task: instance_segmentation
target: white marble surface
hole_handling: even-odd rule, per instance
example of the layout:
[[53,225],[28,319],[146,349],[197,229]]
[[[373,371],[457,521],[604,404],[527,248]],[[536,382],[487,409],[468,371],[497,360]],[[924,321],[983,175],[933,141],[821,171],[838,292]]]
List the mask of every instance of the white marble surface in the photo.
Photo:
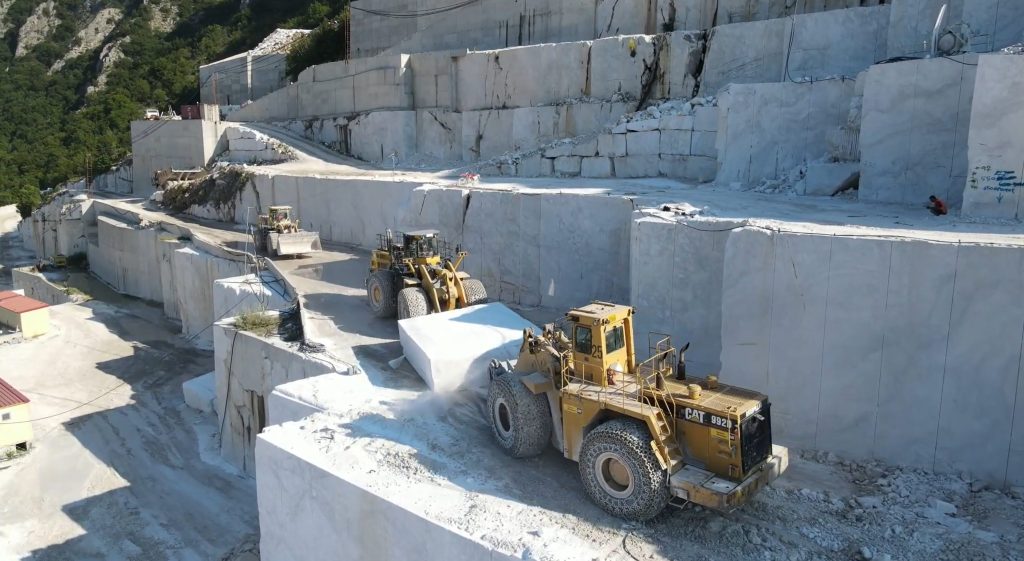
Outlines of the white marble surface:
[[841,75],[854,76],[877,61],[885,58],[889,6],[878,6],[802,14],[787,18],[758,20],[724,25],[715,28],[710,40],[701,83],[701,95],[716,95],[719,90],[730,83],[766,83]]
[[1024,187],[1024,143],[1020,133],[1024,120],[1024,112],[1018,94],[1024,86],[1024,56],[984,55],[979,58],[974,103],[971,112],[970,131],[967,143],[968,170],[966,181],[963,185],[963,212],[964,216],[1008,219],[1021,218]]
[[1024,305],[1018,304],[1024,260],[1020,249],[950,243],[769,233],[751,228],[731,232],[725,248],[722,301],[722,380],[766,391],[773,401],[773,428],[778,442],[791,446],[829,450],[847,456],[869,458],[951,473],[966,471],[990,484],[1020,484],[1020,439],[1005,430],[992,430],[992,425],[1008,427],[1020,413],[1014,399],[1019,386]]
[[825,157],[828,133],[846,123],[850,98],[853,96],[854,82],[850,80],[830,80],[811,83],[734,84],[723,90],[719,102],[720,127],[715,140],[720,168],[715,182],[724,185],[735,183],[748,186],[757,185],[761,180],[782,178],[799,165]]
[[537,327],[500,303],[490,303],[398,321],[399,338],[406,358],[433,392],[450,393],[462,388],[485,393],[488,381],[487,366],[492,359],[513,360],[518,357],[524,329],[533,329],[535,333],[539,331]]
[[216,396],[214,406],[223,429],[219,439],[221,457],[249,475],[255,472],[254,456],[256,437],[275,415],[269,397],[276,387],[285,383],[321,375],[335,371],[331,365],[320,358],[299,352],[279,339],[265,339],[246,332],[236,331],[229,321],[221,321],[209,330],[213,333]]
[[188,380],[182,383],[182,389],[184,401],[188,406],[201,412],[211,414],[215,413],[215,372],[209,372],[205,374]]
[[722,338],[721,310],[725,248],[728,232],[705,232],[694,229],[725,230],[739,223],[727,220],[716,221],[713,225],[652,211],[636,214],[631,237],[631,279],[630,301],[637,308],[636,329],[637,352],[645,357],[648,353],[648,333],[655,332],[670,334],[677,348],[690,341],[691,346],[686,356],[690,373],[701,375],[718,372],[721,366]]
[[935,21],[943,4],[948,4],[947,27],[963,23],[970,31],[969,51],[979,53],[991,52],[1024,41],[1024,3],[1004,0],[897,0],[893,2],[888,35],[888,56],[922,56],[927,54]]
[[585,92],[591,46],[584,42],[539,45],[489,51],[471,52],[457,59],[458,93],[458,110],[465,111],[498,108],[530,107],[549,104],[563,99],[581,97]]
[[214,280],[238,276],[245,271],[243,263],[219,258],[189,246],[173,251],[172,265],[175,270],[174,276],[176,287],[177,304],[183,335],[190,338],[195,345],[210,349],[213,343],[212,332],[209,326],[219,318],[214,315]]
[[953,206],[960,206],[967,173],[967,136],[970,128],[972,99],[975,91],[976,55],[967,55],[953,59],[914,60],[873,66],[866,74],[860,135],[861,167],[862,172],[859,197],[866,200],[902,203],[925,206],[929,196],[934,194]]
[[[585,498],[576,470],[554,455],[525,462],[512,462],[496,445],[476,399],[428,393],[402,373],[368,371],[366,376],[321,376],[280,386],[270,398],[271,418],[277,421],[257,438],[256,473],[261,532],[261,558],[270,561],[347,558],[383,560],[484,560],[533,559],[540,561],[570,561],[600,559],[622,541],[621,524]],[[524,480],[547,481],[546,485],[522,485]]]

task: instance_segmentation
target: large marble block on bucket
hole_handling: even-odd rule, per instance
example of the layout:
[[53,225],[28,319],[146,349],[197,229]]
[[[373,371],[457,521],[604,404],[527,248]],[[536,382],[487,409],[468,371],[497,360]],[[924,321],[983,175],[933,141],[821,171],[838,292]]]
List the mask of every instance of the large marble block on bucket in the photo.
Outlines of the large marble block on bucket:
[[481,387],[486,383],[487,366],[491,359],[509,360],[517,357],[523,329],[530,328],[539,331],[537,327],[500,303],[490,303],[452,311],[398,321],[400,341],[407,359],[434,392],[449,392],[464,386],[468,388]]

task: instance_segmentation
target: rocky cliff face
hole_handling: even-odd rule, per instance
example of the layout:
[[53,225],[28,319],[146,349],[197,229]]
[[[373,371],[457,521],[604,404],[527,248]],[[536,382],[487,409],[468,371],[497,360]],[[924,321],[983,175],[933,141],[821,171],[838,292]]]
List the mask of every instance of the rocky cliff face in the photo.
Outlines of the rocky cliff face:
[[59,23],[56,11],[56,6],[54,0],[49,0],[37,6],[31,15],[19,30],[15,57],[21,57],[37,45],[43,42]]
[[103,45],[114,29],[117,23],[121,21],[123,14],[122,10],[115,8],[104,8],[98,12],[86,26],[79,31],[70,50],[50,68],[50,73],[60,70],[68,60],[89,52]]

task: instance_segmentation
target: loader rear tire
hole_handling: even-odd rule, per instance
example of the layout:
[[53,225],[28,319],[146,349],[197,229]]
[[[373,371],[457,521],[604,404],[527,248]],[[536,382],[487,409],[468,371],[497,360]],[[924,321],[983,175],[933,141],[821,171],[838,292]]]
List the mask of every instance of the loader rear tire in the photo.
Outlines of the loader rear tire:
[[652,437],[645,424],[634,419],[618,418],[599,425],[586,436],[582,444],[579,465],[580,474],[586,491],[593,501],[610,514],[627,520],[642,521],[651,519],[663,510],[671,499],[667,472],[661,466],[651,446]]
[[396,275],[390,271],[383,270],[372,272],[367,281],[367,299],[373,315],[380,318],[395,317],[397,309],[397,296],[396,292],[397,284]]
[[509,455],[516,458],[524,458],[538,455],[550,444],[552,429],[552,417],[546,394],[533,394],[519,379],[523,376],[513,373],[505,373],[492,380],[489,387],[487,404],[492,431],[499,446]]
[[399,291],[397,298],[397,316],[399,320],[417,317],[427,315],[430,310],[426,293],[421,287],[408,287]]
[[467,301],[467,305],[469,306],[487,303],[488,297],[485,287],[479,279],[464,279],[462,282]]

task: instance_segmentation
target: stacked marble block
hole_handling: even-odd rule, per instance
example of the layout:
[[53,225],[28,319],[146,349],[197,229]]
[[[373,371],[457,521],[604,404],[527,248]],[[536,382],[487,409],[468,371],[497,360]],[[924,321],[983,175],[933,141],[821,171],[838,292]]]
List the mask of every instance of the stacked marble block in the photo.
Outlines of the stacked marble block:
[[295,159],[288,149],[276,141],[251,129],[243,127],[230,127],[225,130],[228,143],[228,150],[225,157],[230,161],[237,163],[268,162],[281,162]]
[[620,123],[607,132],[578,143],[559,143],[522,160],[512,172],[521,176],[548,176],[606,178],[632,178],[664,176],[702,182],[714,179],[717,169],[717,152],[715,146],[718,124],[717,106],[699,106],[689,115],[672,115]]

